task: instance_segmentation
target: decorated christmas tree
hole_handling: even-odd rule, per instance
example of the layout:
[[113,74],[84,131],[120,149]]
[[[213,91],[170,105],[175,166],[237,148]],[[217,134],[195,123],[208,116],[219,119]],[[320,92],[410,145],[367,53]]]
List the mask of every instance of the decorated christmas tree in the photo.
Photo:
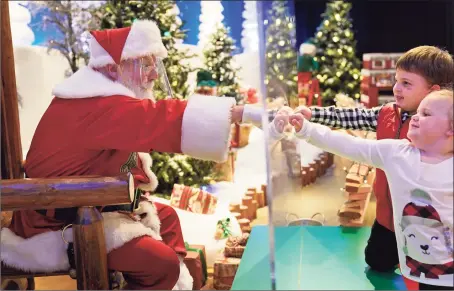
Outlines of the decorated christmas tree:
[[356,43],[352,26],[352,21],[349,15],[351,8],[351,4],[345,1],[335,0],[328,3],[325,11],[322,15],[323,19],[312,41],[318,47],[316,57],[319,64],[319,69],[315,74],[319,81],[323,99],[325,105],[333,105],[336,94],[342,93],[356,99],[360,99],[360,71],[361,63],[356,54]]
[[297,96],[297,55],[295,45],[296,36],[294,23],[290,19],[286,1],[273,1],[271,10],[268,11],[269,17],[269,21],[265,21],[266,29],[266,76],[265,83],[267,87],[267,96],[272,98],[283,97],[288,101]]
[[229,36],[229,29],[222,24],[218,24],[214,33],[210,37],[204,49],[204,64],[208,71],[212,72],[213,79],[218,83],[218,87],[217,91],[219,96],[235,97],[238,102],[242,98],[237,78],[238,69],[233,63],[233,58],[232,54],[236,48],[234,44],[234,40]]
[[[182,28],[183,22],[178,18],[179,11],[175,1],[109,1],[96,12],[97,16],[101,23],[101,28],[117,28],[130,26],[135,19],[147,19],[155,21],[160,29],[163,42],[168,51],[168,57],[163,61],[170,84],[175,98],[182,99],[187,98],[189,93],[187,82],[188,74],[194,70],[184,60],[193,56],[188,51],[177,48],[176,44],[181,43],[184,39],[186,35]],[[153,165],[152,169],[158,178],[159,184],[156,192],[165,193],[170,193],[175,183],[197,187],[210,181],[213,173],[214,162],[210,162],[198,160],[181,154],[170,154],[153,151],[151,154],[153,161]]]
[[103,1],[29,1],[28,8],[34,16],[38,13],[45,12],[45,16],[43,17],[43,21],[39,23],[40,29],[46,31],[47,29],[57,31],[57,34],[52,34],[52,37],[47,40],[47,45],[49,50],[55,49],[63,55],[68,61],[71,71],[68,75],[77,71],[81,65],[87,65],[89,56],[88,53],[88,43],[84,33],[86,31],[95,28],[96,24],[92,19],[91,11],[96,8],[102,5]]

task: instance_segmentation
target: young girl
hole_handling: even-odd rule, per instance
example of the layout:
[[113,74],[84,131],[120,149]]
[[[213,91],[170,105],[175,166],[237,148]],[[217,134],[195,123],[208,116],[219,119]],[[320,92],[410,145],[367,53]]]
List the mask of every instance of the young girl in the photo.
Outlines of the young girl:
[[[453,254],[453,140],[454,131],[453,116],[453,93],[450,89],[431,92],[420,104],[416,114],[412,117],[408,134],[410,141],[389,139],[379,140],[370,140],[362,139],[330,130],[328,127],[306,121],[300,113],[289,116],[289,123],[295,127],[297,137],[306,139],[311,144],[338,155],[383,169],[389,180],[401,273],[407,278],[419,283],[420,290],[448,289],[452,290],[454,277]],[[273,121],[272,126],[279,123]]]

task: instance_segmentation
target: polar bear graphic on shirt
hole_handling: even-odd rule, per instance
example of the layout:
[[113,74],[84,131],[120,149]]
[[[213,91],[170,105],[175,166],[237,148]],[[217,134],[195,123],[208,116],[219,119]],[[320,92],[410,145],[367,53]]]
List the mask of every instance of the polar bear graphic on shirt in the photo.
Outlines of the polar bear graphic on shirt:
[[431,199],[429,194],[422,190],[416,189],[411,192],[412,201],[404,207],[401,222],[401,226],[404,237],[404,252],[406,255],[406,264],[410,269],[410,275],[420,278],[424,274],[425,278],[438,279],[439,275],[454,274],[453,257],[453,238],[452,227],[444,225],[437,210],[431,204]]

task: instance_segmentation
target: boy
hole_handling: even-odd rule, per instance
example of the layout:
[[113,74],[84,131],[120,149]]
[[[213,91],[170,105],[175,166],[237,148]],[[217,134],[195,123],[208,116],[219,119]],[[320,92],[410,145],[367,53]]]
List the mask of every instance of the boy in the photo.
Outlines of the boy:
[[[333,106],[322,108],[312,107],[314,108],[301,107],[295,111],[302,113],[307,120],[336,128],[376,131],[378,140],[385,139],[406,139],[410,118],[426,95],[432,91],[438,90],[442,87],[451,88],[453,83],[454,73],[454,64],[452,56],[448,52],[432,46],[420,46],[407,51],[398,61],[396,65],[396,83],[393,88],[395,102],[383,106],[370,109],[352,108],[337,108]],[[372,231],[365,252],[366,263],[374,270],[384,272],[394,270],[398,262],[398,256],[393,224],[392,207],[387,179],[383,171],[377,169],[376,179],[374,190],[377,202],[376,213],[376,220],[372,227]]]
[[403,276],[419,283],[419,290],[452,290],[454,278],[453,249],[453,149],[454,134],[453,111],[453,93],[450,89],[431,92],[420,104],[416,113],[412,116],[408,132],[409,141],[386,139],[376,141],[363,139],[332,131],[328,127],[308,122],[300,113],[290,116],[289,121],[295,128],[297,137],[306,139],[309,143],[338,155],[382,169],[388,177],[393,208],[394,224],[400,268]]

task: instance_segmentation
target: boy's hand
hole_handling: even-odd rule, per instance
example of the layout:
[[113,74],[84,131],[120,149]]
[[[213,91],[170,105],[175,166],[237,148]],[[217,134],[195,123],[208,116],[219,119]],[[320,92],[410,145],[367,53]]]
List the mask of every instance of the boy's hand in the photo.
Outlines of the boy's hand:
[[307,107],[302,105],[302,106],[297,107],[294,112],[295,114],[299,113],[303,115],[305,119],[310,120],[312,116],[312,112],[310,108]]
[[294,114],[289,117],[289,121],[294,127],[296,132],[297,132],[301,131],[305,117],[300,113],[295,113],[297,114]]

